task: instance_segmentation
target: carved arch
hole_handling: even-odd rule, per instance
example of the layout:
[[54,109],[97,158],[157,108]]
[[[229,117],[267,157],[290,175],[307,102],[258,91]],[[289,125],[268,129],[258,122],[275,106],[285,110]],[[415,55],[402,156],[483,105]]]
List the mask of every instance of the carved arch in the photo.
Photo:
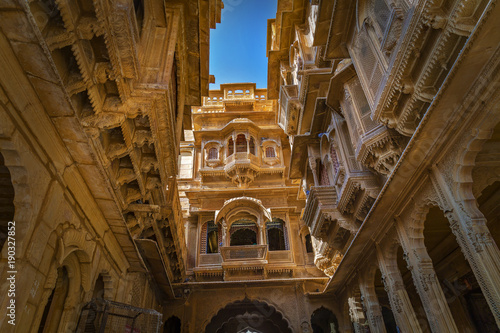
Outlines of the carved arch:
[[[483,149],[485,143],[492,138],[495,128],[500,121],[500,112],[493,112],[493,119],[489,119],[477,127],[469,131],[469,135],[460,146],[460,153],[456,159],[452,171],[453,176],[451,185],[453,194],[456,200],[460,202],[464,205],[464,209],[470,214],[475,215],[470,217],[481,217],[482,213],[478,209],[474,192],[474,186],[473,171],[476,166],[476,159],[478,155]],[[491,184],[499,178],[493,176],[487,181],[487,185]]]
[[234,318],[243,316],[247,313],[254,314],[262,314],[265,319],[270,321],[281,332],[287,333],[292,331],[290,321],[279,309],[275,304],[259,298],[251,300],[245,297],[244,299],[231,302],[220,308],[213,310],[203,324],[204,332],[209,333],[215,332],[220,328],[227,324]]

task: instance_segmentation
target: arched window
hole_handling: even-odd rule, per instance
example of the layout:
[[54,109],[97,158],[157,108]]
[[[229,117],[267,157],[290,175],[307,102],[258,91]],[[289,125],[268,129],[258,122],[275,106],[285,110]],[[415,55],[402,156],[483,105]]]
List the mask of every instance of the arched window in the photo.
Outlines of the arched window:
[[336,316],[328,309],[323,306],[316,310],[315,310],[311,316],[311,325],[314,332],[319,332],[328,333],[339,332],[338,322]]
[[251,221],[240,220],[232,224],[230,230],[230,246],[247,245],[257,245],[257,227],[255,223]]
[[267,234],[268,245],[269,251],[273,251],[288,250],[288,243],[286,237],[286,230],[284,221],[280,219],[273,219],[273,221],[266,224]]
[[246,138],[244,134],[240,134],[237,136],[236,143],[236,152],[247,152],[247,142]]
[[249,150],[250,154],[255,155],[256,155],[255,150],[255,141],[253,137],[250,137],[249,148]]
[[218,149],[214,147],[213,147],[208,150],[208,155],[207,159],[210,160],[218,159]]
[[312,235],[308,234],[305,236],[305,240],[306,252],[309,253],[314,253],[312,245],[311,236]]
[[229,138],[228,143],[228,156],[231,156],[234,152],[234,142],[232,138]]
[[201,235],[201,242],[200,246],[201,254],[210,254],[219,252],[219,243],[221,242],[221,238],[220,225],[216,224],[212,221],[209,221],[204,224],[202,228]]
[[266,147],[265,153],[266,151],[266,157],[268,158],[272,158],[276,157],[275,148],[273,147]]

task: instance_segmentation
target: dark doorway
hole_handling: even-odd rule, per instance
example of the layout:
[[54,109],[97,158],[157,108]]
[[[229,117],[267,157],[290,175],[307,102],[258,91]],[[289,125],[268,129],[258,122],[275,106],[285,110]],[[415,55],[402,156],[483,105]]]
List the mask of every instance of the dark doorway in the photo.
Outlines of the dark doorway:
[[181,321],[178,317],[174,316],[171,316],[165,323],[163,332],[166,333],[180,333],[181,331]]
[[338,326],[338,322],[336,316],[329,310],[324,307],[320,307],[319,309],[315,310],[311,316],[311,326],[313,330],[313,333],[338,333],[339,331]]

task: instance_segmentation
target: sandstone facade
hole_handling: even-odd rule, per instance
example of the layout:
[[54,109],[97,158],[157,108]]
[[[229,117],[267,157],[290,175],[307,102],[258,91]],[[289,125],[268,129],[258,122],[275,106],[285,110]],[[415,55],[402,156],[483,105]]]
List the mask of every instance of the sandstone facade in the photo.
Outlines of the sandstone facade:
[[[209,30],[221,21],[221,0],[181,1],[102,0],[86,1],[58,0],[38,1],[0,0],[0,296],[0,332],[98,332],[101,327],[107,332],[136,331],[135,319],[114,317],[102,327],[104,315],[95,304],[135,311],[152,320],[141,332],[498,332],[500,327],[500,73],[500,8],[495,0],[479,0],[278,0],[276,18],[268,21],[267,55],[269,60],[267,89],[258,89],[254,83],[223,83],[219,90],[208,91]],[[16,326],[4,314],[11,301],[10,275],[15,274]],[[15,266],[9,251],[9,221],[15,221]]]

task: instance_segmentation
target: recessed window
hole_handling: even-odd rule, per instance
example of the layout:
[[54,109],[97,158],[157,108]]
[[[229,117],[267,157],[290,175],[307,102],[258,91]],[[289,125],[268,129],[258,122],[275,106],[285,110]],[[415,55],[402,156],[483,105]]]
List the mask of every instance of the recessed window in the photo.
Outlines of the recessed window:
[[285,233],[285,222],[280,219],[273,219],[273,221],[266,224],[267,234],[268,245],[269,251],[274,251],[287,250],[286,238]]
[[234,152],[234,142],[232,138],[231,137],[228,141],[228,156],[231,156]]
[[246,138],[244,134],[240,134],[237,136],[236,143],[236,152],[247,152],[247,142]]
[[221,238],[220,226],[212,221],[209,221],[204,224],[202,228],[201,237],[201,246],[200,250],[202,254],[206,254],[217,253],[219,252],[219,244],[221,241],[220,236]]
[[232,224],[230,230],[230,246],[251,245],[257,245],[257,233],[258,229],[256,223],[244,220],[240,220]]
[[310,234],[309,234],[305,236],[305,240],[306,252],[309,253],[314,253],[312,245],[311,236]]
[[218,229],[217,225],[213,222],[208,222],[207,231],[207,244],[206,253],[210,254],[211,253],[218,253]]
[[209,160],[213,160],[218,159],[218,149],[214,147],[213,147],[208,150],[208,155],[207,159]]
[[276,157],[276,155],[275,148],[273,147],[266,147],[265,153],[267,158],[272,158]]
[[254,155],[256,155],[255,150],[255,141],[253,137],[250,138],[249,147],[249,152]]

